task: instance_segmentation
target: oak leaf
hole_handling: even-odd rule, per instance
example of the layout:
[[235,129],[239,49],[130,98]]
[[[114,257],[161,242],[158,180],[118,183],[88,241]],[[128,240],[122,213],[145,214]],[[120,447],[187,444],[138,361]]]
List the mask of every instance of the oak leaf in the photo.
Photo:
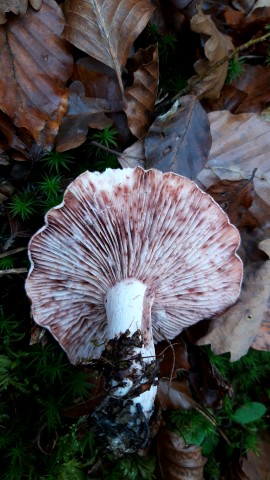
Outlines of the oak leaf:
[[47,149],[51,148],[60,124],[68,106],[68,94],[65,84],[71,74],[73,62],[72,57],[65,41],[60,37],[64,26],[64,19],[61,9],[54,0],[44,0],[40,10],[36,12],[29,8],[23,17],[11,17],[8,23],[0,27],[0,43],[2,47],[0,62],[1,75],[0,80],[0,107],[10,118],[17,127],[24,127],[30,132],[38,143]]
[[64,30],[64,37],[71,43],[83,51],[112,68],[116,73],[120,87],[123,94],[123,88],[121,76],[132,44],[147,24],[154,9],[147,0],[112,0],[109,2],[105,0],[69,0],[65,7],[65,14],[67,23]]
[[[227,75],[228,65],[228,61],[211,71],[211,68],[220,60],[234,50],[234,47],[230,37],[220,32],[216,26],[210,15],[204,15],[201,6],[198,6],[198,13],[191,20],[191,30],[202,35],[211,37],[205,42],[204,49],[206,58],[195,61],[194,68],[198,75],[190,78],[189,83],[197,96],[200,99],[206,98],[213,99],[219,98],[220,92],[224,84]],[[204,77],[195,85],[192,84],[198,80],[200,76]]]
[[[4,24],[7,20],[5,16],[7,14],[6,13],[10,12],[16,15],[23,15],[26,13],[28,5],[28,0],[0,0],[0,24]],[[33,9],[38,10],[40,9],[42,2],[42,0],[29,0],[29,2]]]
[[125,97],[127,101],[127,105],[124,109],[128,120],[128,125],[133,135],[140,139],[142,137],[147,133],[152,117],[157,94],[158,80],[158,50],[156,45],[153,45],[144,50],[140,49],[128,62],[128,71],[133,74],[134,81],[131,86],[125,90]]

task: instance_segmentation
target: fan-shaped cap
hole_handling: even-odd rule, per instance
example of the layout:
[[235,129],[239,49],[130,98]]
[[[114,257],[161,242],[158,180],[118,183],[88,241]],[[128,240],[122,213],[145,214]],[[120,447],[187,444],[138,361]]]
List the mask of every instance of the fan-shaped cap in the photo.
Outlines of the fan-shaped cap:
[[127,278],[135,278],[146,284],[154,296],[152,311],[152,324],[154,340],[158,341],[176,336],[182,329],[223,310],[235,302],[239,294],[242,276],[242,262],[236,254],[239,243],[239,234],[236,228],[230,224],[226,215],[210,196],[199,189],[195,183],[174,173],[162,173],[156,170],[145,171],[138,167],[134,169],[113,170],[107,169],[103,174],[86,172],[79,176],[67,189],[62,203],[47,213],[45,226],[38,231],[30,241],[29,250],[31,266],[26,283],[27,293],[32,302],[32,313],[36,323],[48,329],[58,341],[73,363],[82,359],[99,356],[107,340],[106,325],[105,297],[110,287]]

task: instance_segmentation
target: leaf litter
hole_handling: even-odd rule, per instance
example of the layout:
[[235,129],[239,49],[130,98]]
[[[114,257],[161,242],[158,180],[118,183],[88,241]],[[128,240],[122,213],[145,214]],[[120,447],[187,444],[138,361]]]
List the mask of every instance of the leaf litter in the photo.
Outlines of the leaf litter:
[[[249,348],[270,351],[270,277],[269,218],[270,205],[269,150],[270,126],[259,113],[269,104],[268,68],[261,59],[269,60],[267,40],[257,43],[258,37],[268,37],[265,28],[270,19],[270,6],[268,1],[235,0],[230,2],[192,1],[153,2],[145,0],[104,1],[67,0],[60,6],[53,0],[13,1],[0,3],[0,40],[2,47],[0,110],[0,128],[1,168],[8,169],[7,189],[3,188],[3,206],[7,205],[6,222],[10,237],[4,239],[2,250],[9,249],[13,242],[23,243],[40,226],[39,222],[27,223],[21,218],[11,216],[8,203],[18,188],[33,188],[37,174],[35,168],[45,152],[56,148],[57,152],[78,151],[73,174],[80,168],[80,158],[91,128],[99,131],[110,126],[118,130],[118,148],[107,148],[106,156],[116,155],[122,167],[157,168],[164,172],[171,171],[192,179],[212,195],[240,231],[242,242],[239,252],[245,267],[242,291],[239,300],[225,312],[187,333],[186,343],[181,338],[161,346],[157,353],[160,363],[160,376],[157,400],[158,408],[163,411],[220,406],[230,387],[195,344],[210,345],[215,354],[230,354],[231,361],[244,356]],[[157,435],[159,472],[157,478],[202,480],[205,463],[200,446],[187,446],[181,437],[162,428]],[[181,57],[183,50],[176,50],[178,74],[181,81],[184,75],[187,87],[181,86],[173,99],[164,81],[164,74],[173,76],[172,59],[173,47],[186,41],[193,44],[188,50],[189,64],[186,68]],[[70,418],[88,414],[99,404],[103,394],[103,382],[96,376],[94,397],[87,402],[72,404],[63,410],[63,414]],[[235,52],[236,65],[239,57],[238,46],[246,42],[247,53],[243,73],[230,84],[226,83],[230,57]],[[250,480],[255,471],[264,476],[263,464],[249,453],[241,461],[239,475]],[[268,440],[262,439],[262,453]],[[2,275],[9,282],[10,274]],[[40,192],[34,192],[39,202]],[[13,273],[26,270],[18,268]]]

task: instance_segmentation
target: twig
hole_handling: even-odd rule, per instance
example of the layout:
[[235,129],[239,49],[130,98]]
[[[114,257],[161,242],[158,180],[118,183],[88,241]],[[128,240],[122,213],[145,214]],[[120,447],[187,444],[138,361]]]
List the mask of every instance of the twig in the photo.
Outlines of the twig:
[[8,251],[1,253],[0,254],[0,259],[3,258],[4,258],[17,253],[23,251],[27,250],[27,247],[21,247]]
[[0,277],[5,275],[14,274],[18,274],[25,273],[29,270],[26,268],[11,268],[13,269],[0,270]]
[[201,82],[205,78],[222,65],[230,60],[244,50],[258,43],[260,43],[270,38],[270,32],[260,37],[252,39],[236,48],[229,54],[225,56],[212,65],[205,73],[198,76],[185,88],[180,91],[177,95],[172,98],[172,102],[176,101],[180,97],[190,92],[194,86]]
[[122,153],[115,150],[109,148],[103,145],[96,141],[91,141],[91,144],[100,148],[104,150],[109,153],[113,154],[117,156],[121,156],[122,154]]

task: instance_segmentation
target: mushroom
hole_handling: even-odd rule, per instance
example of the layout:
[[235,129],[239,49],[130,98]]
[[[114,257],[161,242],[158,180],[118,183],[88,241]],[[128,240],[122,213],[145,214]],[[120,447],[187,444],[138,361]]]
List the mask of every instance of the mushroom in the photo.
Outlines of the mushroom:
[[93,361],[102,357],[106,365],[112,364],[104,403],[93,415],[100,428],[100,436],[106,438],[107,446],[117,454],[136,450],[146,443],[148,422],[153,412],[157,378],[154,342],[173,338],[185,328],[205,318],[209,318],[233,304],[239,295],[242,277],[242,263],[236,253],[239,243],[239,233],[219,206],[191,180],[173,173],[164,173],[153,169],[146,171],[139,167],[114,170],[108,169],[103,174],[86,171],[71,183],[65,193],[63,203],[47,212],[45,225],[32,238],[29,245],[30,269],[26,284],[26,291],[32,302],[32,314],[36,323],[48,329],[66,352],[72,363]]

